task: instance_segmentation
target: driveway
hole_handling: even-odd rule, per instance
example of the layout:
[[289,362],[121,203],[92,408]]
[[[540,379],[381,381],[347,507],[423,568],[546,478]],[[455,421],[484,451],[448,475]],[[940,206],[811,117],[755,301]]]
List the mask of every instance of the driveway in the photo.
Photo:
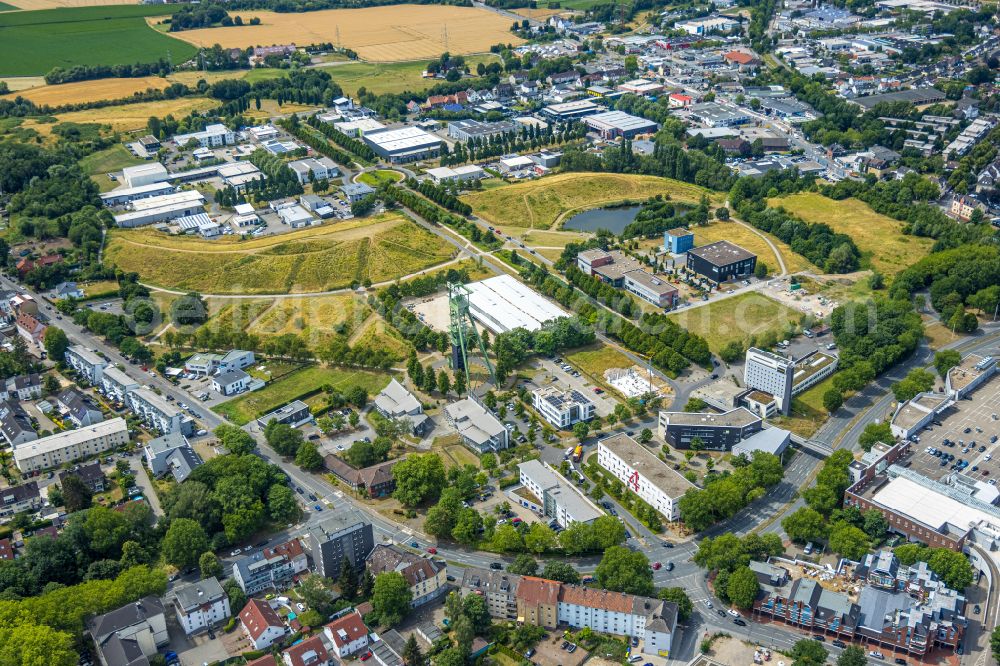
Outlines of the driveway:
[[164,515],[157,493],[149,476],[145,468],[141,463],[141,457],[132,455],[129,459],[130,466],[135,476],[136,484],[142,491],[144,496],[149,503],[155,516],[158,518]]

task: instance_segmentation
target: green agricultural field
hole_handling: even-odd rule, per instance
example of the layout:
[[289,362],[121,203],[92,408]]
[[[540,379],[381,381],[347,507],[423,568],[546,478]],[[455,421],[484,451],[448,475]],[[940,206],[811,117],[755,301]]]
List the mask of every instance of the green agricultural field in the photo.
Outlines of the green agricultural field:
[[787,326],[797,324],[802,316],[799,312],[756,292],[750,292],[727,298],[720,299],[700,307],[682,310],[668,316],[673,320],[691,332],[706,339],[712,351],[717,353],[722,346],[731,341],[744,341],[752,335],[773,331],[778,332],[783,331]]
[[216,406],[213,410],[239,425],[243,425],[258,417],[292,401],[320,391],[322,387],[328,385],[341,390],[345,390],[354,386],[361,386],[371,395],[375,395],[388,384],[390,377],[387,373],[353,369],[345,369],[312,365],[293,372],[270,383],[260,390],[247,394],[236,399]]
[[19,9],[12,5],[0,1],[0,12],[15,11]]
[[816,193],[805,192],[786,197],[769,200],[769,206],[779,206],[808,222],[827,224],[836,231],[849,235],[861,250],[865,264],[887,275],[894,275],[927,254],[934,243],[933,239],[904,235],[901,230],[903,223],[874,211],[865,203],[857,199],[833,200]]
[[143,17],[176,11],[176,4],[169,9],[156,5],[117,5],[97,7],[66,8],[47,10],[0,13],[0,76],[21,76],[42,75],[57,67],[69,68],[78,65],[97,65],[156,61],[169,56],[174,63],[186,61],[195,55],[197,49],[192,45],[158,32],[148,26]]
[[153,230],[113,230],[109,235],[104,261],[123,270],[137,272],[148,282],[166,288],[190,289],[206,294],[272,294],[307,293],[347,288],[354,282],[386,282],[442,263],[452,258],[454,251],[449,243],[396,213],[335,223],[245,241],[232,237],[208,241],[187,237],[170,236]]
[[717,196],[705,189],[675,180],[651,176],[595,173],[566,173],[466,195],[461,198],[473,207],[475,214],[495,225],[544,229],[556,227],[573,213],[626,200],[639,201],[658,194],[670,195],[673,199],[682,202],[697,203],[702,195]]
[[111,182],[106,176],[107,173],[117,171],[129,166],[141,164],[146,161],[136,157],[124,146],[119,143],[109,148],[91,154],[80,160],[80,165],[84,172],[90,175],[98,175]]
[[[344,90],[345,94],[356,96],[358,88],[363,87],[368,91],[377,95],[385,93],[401,93],[405,91],[416,92],[426,89],[441,81],[434,79],[424,79],[421,74],[427,65],[427,59],[415,61],[378,63],[354,61],[339,63],[333,63],[324,68]],[[466,63],[470,65],[470,71],[475,72],[477,64],[496,61],[497,56],[491,54],[466,56]]]

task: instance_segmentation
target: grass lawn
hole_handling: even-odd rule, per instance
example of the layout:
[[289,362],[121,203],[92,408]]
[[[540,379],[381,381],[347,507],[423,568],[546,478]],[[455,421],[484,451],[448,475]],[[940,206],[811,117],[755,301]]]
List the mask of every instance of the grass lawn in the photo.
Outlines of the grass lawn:
[[[362,87],[376,95],[388,93],[395,94],[407,91],[418,92],[427,89],[440,81],[433,79],[424,79],[422,73],[428,64],[426,60],[404,62],[384,62],[380,63],[355,61],[333,64],[325,69],[344,90],[345,94],[356,96],[358,89]],[[470,66],[470,70],[475,74],[477,64],[496,61],[497,57],[492,54],[466,56],[466,63]]]
[[375,395],[388,384],[390,377],[387,373],[353,369],[332,368],[311,365],[287,375],[271,383],[259,390],[236,399],[216,406],[212,409],[237,424],[242,425],[293,400],[318,391],[322,386],[328,385],[341,389],[345,389],[357,385],[366,389],[370,395]]
[[685,310],[669,315],[671,319],[691,332],[704,337],[707,341],[712,351],[717,353],[722,346],[731,341],[742,341],[755,334],[759,334],[771,330],[779,331],[784,330],[786,326],[796,324],[802,315],[796,311],[759,293],[751,292],[722,299],[700,307]]
[[925,318],[925,326],[924,330],[925,336],[928,340],[928,346],[932,349],[936,350],[963,337],[962,335],[958,335],[942,323],[930,320]]
[[815,193],[806,192],[768,201],[769,205],[781,207],[808,222],[825,223],[835,230],[849,235],[861,250],[864,263],[886,275],[894,275],[927,254],[934,243],[933,239],[904,235],[901,231],[902,223],[889,217],[877,213],[862,201],[852,198],[836,201]]
[[171,236],[148,229],[110,232],[105,261],[127,271],[138,271],[145,281],[167,288],[191,289],[206,294],[281,294],[325,291],[348,287],[353,282],[387,282],[452,259],[454,249],[442,239],[399,215],[387,214],[371,218],[363,218],[248,240],[229,237],[208,241],[187,237]]
[[796,397],[796,401],[801,403],[813,413],[825,414],[825,409],[823,405],[823,394],[829,389],[833,387],[833,379],[836,373],[817,384],[804,391]]
[[91,154],[80,160],[80,165],[84,172],[90,175],[98,175],[113,185],[119,184],[107,178],[106,173],[118,171],[126,167],[144,163],[146,160],[135,157],[123,144],[117,144],[109,148]]
[[385,183],[395,183],[403,180],[403,175],[398,172],[385,169],[378,169],[378,170],[366,172],[359,176],[359,180],[364,183],[376,188]]
[[170,13],[169,9],[155,5],[119,5],[115,6],[70,8],[4,13],[0,18],[0,76],[42,75],[57,67],[68,68],[78,65],[111,65],[121,63],[150,62],[169,57],[175,62],[183,62],[194,56],[197,51],[193,45],[156,31],[146,24],[143,16]]
[[603,344],[597,344],[566,355],[567,361],[578,367],[583,372],[603,382],[605,370],[615,368],[626,369],[631,367],[635,364],[618,350]]
[[[721,222],[717,221],[703,227],[694,227],[695,245],[699,246],[721,240],[727,240],[740,246],[756,254],[769,268],[775,274],[780,273],[780,265],[774,253],[762,237],[742,225],[730,222]],[[805,258],[795,252],[786,244],[771,235],[770,239],[781,254],[789,273],[816,269]]]
[[437,454],[442,460],[446,468],[450,468],[469,464],[479,468],[480,464],[479,458],[462,444],[458,434],[451,434],[435,438],[432,443],[431,447],[431,451]]
[[114,280],[105,280],[99,281],[82,283],[78,286],[84,291],[85,297],[89,299],[117,295],[119,291],[119,284]]
[[589,173],[566,173],[466,195],[461,198],[473,207],[475,214],[496,225],[548,229],[555,227],[571,213],[626,200],[642,200],[657,194],[668,194],[674,199],[684,202],[697,202],[703,194],[718,196],[703,188],[673,180],[651,176]]

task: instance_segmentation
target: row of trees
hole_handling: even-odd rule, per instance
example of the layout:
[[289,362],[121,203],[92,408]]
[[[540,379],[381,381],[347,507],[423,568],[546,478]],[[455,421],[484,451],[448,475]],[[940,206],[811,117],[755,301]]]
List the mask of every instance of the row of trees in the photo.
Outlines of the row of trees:
[[679,501],[679,508],[684,524],[694,531],[700,532],[721,521],[730,518],[743,508],[766,493],[768,489],[776,485],[782,480],[784,471],[780,459],[772,454],[755,451],[751,460],[747,461],[743,458],[734,459],[735,468],[733,472],[721,475],[706,483],[704,489],[690,488]]

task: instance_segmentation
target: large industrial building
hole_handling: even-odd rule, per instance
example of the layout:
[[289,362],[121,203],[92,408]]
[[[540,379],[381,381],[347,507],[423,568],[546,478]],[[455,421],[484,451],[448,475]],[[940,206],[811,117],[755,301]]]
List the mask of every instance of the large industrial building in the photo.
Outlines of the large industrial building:
[[367,133],[363,135],[364,142],[381,157],[393,163],[403,163],[438,157],[441,149],[442,140],[438,137],[416,127],[404,127],[397,129],[393,129]]
[[544,323],[568,316],[566,312],[512,276],[502,275],[467,285],[469,290],[468,297],[471,315],[494,333],[502,333],[518,328],[524,328],[529,331],[538,331]]
[[658,433],[663,440],[675,448],[688,449],[696,438],[700,441],[700,448],[707,450],[727,451],[762,429],[762,419],[748,409],[740,407],[721,414],[709,413],[672,412],[665,411],[660,412],[658,422]]
[[750,277],[754,274],[757,258],[754,254],[728,241],[724,240],[690,249],[686,253],[688,269],[716,283],[722,283],[733,279]]
[[660,459],[648,449],[626,434],[620,433],[598,441],[598,462],[601,467],[609,472],[643,500],[655,509],[669,521],[676,521],[680,519],[679,500],[687,491],[695,486]]
[[186,190],[173,193],[134,200],[129,203],[129,211],[114,216],[115,222],[118,227],[131,228],[167,221],[204,212],[205,197],[198,190]]
[[160,162],[151,162],[127,167],[122,170],[122,179],[127,188],[136,188],[153,184],[161,183],[169,179],[169,175],[166,168]]
[[554,104],[543,108],[541,112],[543,116],[552,121],[561,122],[566,122],[580,119],[584,117],[598,113],[606,108],[597,105],[591,100],[584,99],[569,102]]
[[602,113],[586,116],[583,121],[586,125],[599,134],[602,139],[609,140],[618,138],[631,139],[640,134],[648,134],[656,132],[659,126],[655,122],[620,111],[609,111]]

